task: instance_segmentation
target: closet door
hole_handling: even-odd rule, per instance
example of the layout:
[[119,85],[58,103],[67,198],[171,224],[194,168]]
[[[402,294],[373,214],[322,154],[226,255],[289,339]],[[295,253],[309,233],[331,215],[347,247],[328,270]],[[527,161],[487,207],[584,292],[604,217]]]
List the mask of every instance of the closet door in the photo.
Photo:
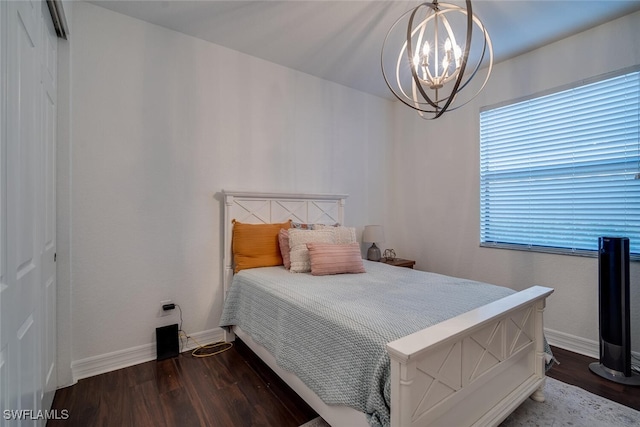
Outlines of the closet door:
[[[44,425],[45,420],[37,419],[38,411],[49,409],[55,384],[55,332],[56,328],[55,301],[55,157],[55,56],[57,41],[50,39],[45,3],[39,0],[0,2],[0,66],[1,86],[0,135],[2,144],[0,154],[0,406],[3,410],[0,418],[0,425],[27,426]],[[4,410],[15,411],[8,418]]]
[[40,150],[42,162],[40,166],[41,174],[41,189],[37,220],[40,227],[39,247],[41,251],[42,273],[40,283],[41,287],[42,319],[43,324],[41,340],[42,344],[42,363],[43,409],[50,409],[57,385],[56,364],[56,334],[57,330],[56,307],[57,288],[56,275],[56,163],[57,107],[57,52],[58,40],[46,3],[41,1],[40,16],[40,26],[42,30],[42,47],[39,54],[41,75],[39,107],[41,111]]
[[[8,393],[4,407],[11,410],[30,409],[39,409],[38,401],[40,374],[40,332],[38,328],[40,322],[38,309],[41,268],[39,252],[37,247],[38,229],[37,217],[39,169],[38,140],[40,111],[38,107],[39,89],[38,45],[39,39],[37,14],[39,4],[27,1],[7,2],[7,18],[6,151],[3,166],[6,171],[4,214],[6,230],[6,265],[3,272],[3,289],[1,297],[2,345],[8,377]],[[23,419],[18,425],[34,425],[33,421]]]

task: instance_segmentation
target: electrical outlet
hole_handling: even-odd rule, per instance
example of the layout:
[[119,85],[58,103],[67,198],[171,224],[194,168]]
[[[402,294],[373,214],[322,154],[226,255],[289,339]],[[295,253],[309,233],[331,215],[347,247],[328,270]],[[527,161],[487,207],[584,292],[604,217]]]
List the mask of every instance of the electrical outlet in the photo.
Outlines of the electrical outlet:
[[161,300],[158,308],[159,312],[158,317],[162,317],[167,316],[173,314],[173,310],[165,310],[164,311],[163,306],[167,304],[171,304],[174,302],[170,299],[166,300]]

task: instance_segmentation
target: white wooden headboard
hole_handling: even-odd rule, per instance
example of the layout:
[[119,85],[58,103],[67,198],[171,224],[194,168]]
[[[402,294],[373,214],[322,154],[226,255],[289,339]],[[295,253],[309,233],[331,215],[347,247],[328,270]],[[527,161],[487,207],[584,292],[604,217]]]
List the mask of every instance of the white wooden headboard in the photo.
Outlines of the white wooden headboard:
[[224,210],[224,298],[231,283],[233,272],[232,243],[233,219],[245,223],[273,223],[284,222],[290,219],[301,223],[344,224],[344,211],[345,199],[349,196],[344,194],[264,193],[229,191],[222,190],[225,205]]

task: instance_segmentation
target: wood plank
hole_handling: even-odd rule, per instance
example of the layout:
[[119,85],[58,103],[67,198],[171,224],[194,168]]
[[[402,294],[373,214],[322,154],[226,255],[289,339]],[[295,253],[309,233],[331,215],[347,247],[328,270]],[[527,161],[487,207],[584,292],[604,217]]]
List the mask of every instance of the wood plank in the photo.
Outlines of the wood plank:
[[172,427],[166,421],[163,414],[162,402],[155,382],[151,381],[147,381],[132,386],[133,395],[132,408],[131,413],[132,419],[138,427]]

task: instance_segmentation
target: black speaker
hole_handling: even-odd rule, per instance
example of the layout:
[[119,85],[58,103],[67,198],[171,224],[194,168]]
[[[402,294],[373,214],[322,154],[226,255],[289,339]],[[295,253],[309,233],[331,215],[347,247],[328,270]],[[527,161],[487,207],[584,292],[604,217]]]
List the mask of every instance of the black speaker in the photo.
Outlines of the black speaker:
[[600,237],[598,248],[599,278],[599,317],[600,339],[600,362],[590,364],[590,370],[596,374],[612,381],[629,385],[640,385],[640,376],[633,373],[631,369],[631,351],[629,273],[629,239],[625,237]]
[[157,360],[161,360],[178,356],[179,352],[178,329],[178,324],[173,324],[167,326],[156,328],[157,354]]

